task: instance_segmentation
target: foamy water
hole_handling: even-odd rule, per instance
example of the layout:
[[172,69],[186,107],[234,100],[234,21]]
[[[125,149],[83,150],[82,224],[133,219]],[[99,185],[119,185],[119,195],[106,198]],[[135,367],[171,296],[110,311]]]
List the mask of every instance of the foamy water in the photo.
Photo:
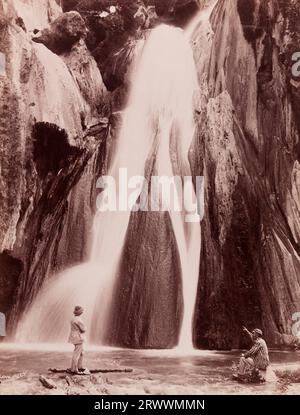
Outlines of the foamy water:
[[[196,70],[192,51],[186,34],[180,29],[163,24],[152,31],[134,66],[132,88],[130,95],[129,104],[118,139],[118,144],[109,174],[116,179],[120,168],[126,168],[128,178],[139,175],[144,176],[146,161],[154,154],[150,153],[156,148],[156,176],[191,176],[188,154],[195,130],[194,119],[194,93],[198,87]],[[114,290],[115,281],[130,217],[130,211],[122,212],[98,212],[94,219],[92,248],[89,261],[73,268],[69,269],[45,283],[37,297],[18,326],[16,338],[19,342],[64,342],[67,337],[70,317],[74,306],[79,303],[84,307],[90,342],[101,344],[109,327],[107,323]],[[185,212],[174,212],[170,211],[170,215],[180,259],[182,278],[184,310],[179,346],[181,350],[192,350],[192,326],[199,271],[200,245],[200,223],[185,223]]]

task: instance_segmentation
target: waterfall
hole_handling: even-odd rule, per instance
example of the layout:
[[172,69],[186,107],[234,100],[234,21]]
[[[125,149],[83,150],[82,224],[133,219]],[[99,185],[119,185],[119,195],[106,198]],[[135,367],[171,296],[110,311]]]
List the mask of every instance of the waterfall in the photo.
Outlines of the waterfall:
[[[189,40],[181,29],[165,25],[161,25],[152,30],[134,66],[129,103],[118,138],[118,142],[113,161],[108,174],[117,181],[120,169],[126,169],[128,178],[135,176],[146,176],[145,167],[155,151],[155,169],[157,176],[191,176],[188,154],[195,130],[194,121],[194,94],[197,87],[197,76],[192,51]],[[130,217],[130,210],[97,212],[94,219],[92,248],[88,262],[73,267],[46,281],[35,300],[19,323],[16,338],[23,342],[65,342],[73,309],[76,304],[82,305],[85,310],[84,318],[87,324],[90,342],[102,343],[107,329],[107,318],[112,300],[116,275],[118,270]],[[200,245],[200,224],[186,222],[186,212],[169,211],[179,254],[182,278],[184,308],[179,347],[192,348],[192,325],[199,271]]]

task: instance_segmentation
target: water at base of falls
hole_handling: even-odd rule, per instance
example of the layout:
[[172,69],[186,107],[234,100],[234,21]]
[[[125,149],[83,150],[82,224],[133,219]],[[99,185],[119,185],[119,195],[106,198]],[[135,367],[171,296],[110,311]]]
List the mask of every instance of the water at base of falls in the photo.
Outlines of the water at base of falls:
[[[118,143],[109,175],[116,178],[120,168],[126,168],[129,178],[137,175],[146,176],[145,166],[153,148],[157,148],[155,169],[158,176],[191,176],[188,154],[195,130],[194,121],[194,94],[197,87],[197,78],[193,55],[189,42],[182,30],[162,24],[151,32],[136,62],[129,103],[118,139]],[[124,212],[97,212],[94,220],[92,252],[87,262],[67,270],[47,281],[19,324],[16,337],[21,342],[63,342],[67,339],[70,319],[75,305],[80,304],[85,308],[84,319],[87,325],[90,342],[102,344],[107,330],[107,313],[109,312],[115,281],[130,217],[130,211]],[[199,271],[200,243],[200,223],[185,223],[185,212],[169,212],[179,253],[182,278],[184,308],[179,347],[183,349],[192,349],[192,325]]]

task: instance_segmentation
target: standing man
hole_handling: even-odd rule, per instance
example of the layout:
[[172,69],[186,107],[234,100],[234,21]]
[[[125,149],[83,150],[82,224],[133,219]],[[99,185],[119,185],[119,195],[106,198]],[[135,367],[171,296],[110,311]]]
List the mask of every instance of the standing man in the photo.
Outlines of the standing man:
[[68,342],[74,345],[74,350],[72,359],[71,370],[71,374],[79,374],[84,372],[85,370],[83,367],[83,346],[85,339],[85,335],[86,329],[84,324],[81,318],[84,310],[81,306],[76,306],[73,312],[74,316],[71,321],[71,329]]
[[268,348],[265,341],[262,337],[263,337],[263,332],[259,329],[255,329],[251,332],[245,327],[243,327],[243,331],[247,333],[250,337],[253,343],[254,343],[251,349],[241,356],[239,364],[239,368],[238,375],[241,376],[245,375],[247,372],[255,368],[259,370],[267,371],[266,370],[270,363],[269,359]]

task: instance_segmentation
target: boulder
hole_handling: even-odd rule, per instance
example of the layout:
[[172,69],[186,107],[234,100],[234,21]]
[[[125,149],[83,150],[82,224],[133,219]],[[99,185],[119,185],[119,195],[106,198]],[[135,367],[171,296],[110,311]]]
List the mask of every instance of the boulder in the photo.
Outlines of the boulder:
[[56,389],[57,387],[53,381],[41,375],[40,375],[39,379],[41,383],[45,388],[50,389]]
[[87,29],[84,20],[79,13],[75,11],[71,11],[61,15],[54,21],[50,24],[49,28],[46,28],[39,32],[32,40],[37,43],[42,43],[53,52],[59,55],[71,49],[73,45],[81,39],[85,39],[87,35]]
[[165,19],[171,23],[181,26],[185,26],[192,17],[197,13],[204,2],[203,0],[168,0],[164,1],[158,0],[154,0],[156,12],[159,17]]

